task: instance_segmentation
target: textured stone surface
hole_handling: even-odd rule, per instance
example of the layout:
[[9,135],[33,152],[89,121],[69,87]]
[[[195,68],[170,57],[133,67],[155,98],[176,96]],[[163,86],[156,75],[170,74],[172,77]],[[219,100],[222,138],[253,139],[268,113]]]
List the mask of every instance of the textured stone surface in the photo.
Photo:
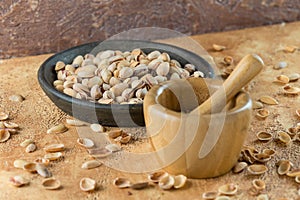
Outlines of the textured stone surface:
[[[266,182],[266,190],[262,193],[267,193],[272,200],[299,200],[298,190],[300,185],[295,183],[294,179],[284,175],[278,176],[275,163],[282,159],[289,159],[293,164],[293,169],[300,168],[300,142],[294,141],[290,146],[284,146],[275,139],[267,143],[259,142],[255,135],[259,131],[267,131],[276,136],[277,131],[286,129],[297,124],[300,120],[296,115],[295,110],[300,108],[300,95],[288,96],[282,94],[282,86],[271,82],[280,74],[288,75],[295,72],[299,72],[300,54],[299,50],[292,53],[285,53],[279,49],[290,44],[300,45],[300,22],[290,24],[256,28],[236,31],[195,36],[193,39],[202,44],[213,58],[220,69],[226,68],[220,63],[226,55],[233,56],[235,65],[244,56],[249,53],[258,53],[263,59],[266,65],[262,71],[251,83],[248,88],[252,99],[256,100],[263,95],[270,95],[279,101],[279,105],[264,105],[270,112],[270,116],[264,120],[260,120],[255,117],[256,110],[253,111],[251,123],[245,145],[254,147],[259,150],[270,148],[276,150],[275,156],[265,164],[269,169],[265,174],[254,176],[245,171],[239,174],[228,173],[219,177],[207,179],[189,179],[186,186],[179,190],[162,191],[157,185],[143,190],[119,189],[113,185],[113,180],[117,177],[124,177],[133,182],[139,182],[147,180],[147,173],[129,173],[111,168],[103,165],[96,169],[86,170],[81,169],[81,164],[91,158],[85,149],[77,145],[76,141],[80,136],[80,130],[85,129],[84,133],[97,142],[102,141],[93,139],[105,135],[92,133],[88,126],[78,127],[69,127],[69,131],[61,134],[46,134],[47,129],[60,122],[65,122],[66,114],[59,110],[42,91],[38,84],[36,76],[40,64],[50,56],[50,54],[37,56],[0,60],[0,112],[4,111],[10,115],[10,121],[17,123],[21,128],[18,134],[14,134],[6,143],[0,143],[0,199],[16,200],[20,199],[41,200],[75,200],[79,199],[92,200],[114,199],[123,200],[142,200],[146,199],[161,200],[172,200],[176,199],[199,200],[204,191],[217,191],[220,186],[227,183],[234,183],[239,185],[239,191],[237,196],[231,197],[232,200],[252,200],[256,198],[248,193],[253,179],[260,178]],[[55,178],[59,179],[63,186],[60,190],[54,191],[45,190],[40,186],[44,178],[13,167],[13,160],[21,158],[31,162],[38,157],[43,157],[45,153],[44,148],[47,144],[64,143],[66,148],[63,159],[51,162],[49,169]],[[123,151],[136,152],[148,152],[152,150],[151,143],[138,136],[138,140],[122,146]],[[85,193],[79,190],[79,180],[84,177],[94,178],[97,182],[97,191]],[[20,188],[15,188],[9,184],[9,176],[22,175],[30,180],[30,185]],[[35,152],[28,154],[18,145],[23,141],[30,138],[34,140],[38,148]],[[23,102],[11,102],[8,97],[14,94],[20,94],[26,98]],[[218,52],[213,51],[211,47],[217,40],[219,44],[228,47],[224,51]],[[288,63],[288,67],[280,70],[274,70],[272,66],[283,60]],[[128,131],[135,136],[143,134],[144,128]],[[149,164],[145,162],[135,162],[130,164],[143,166]],[[289,84],[300,88],[300,80]],[[171,39],[166,42],[173,44],[178,44],[177,40]],[[115,156],[117,161],[123,157]],[[215,164],[222,164],[217,159]],[[189,46],[182,46],[191,50]]]
[[163,1],[151,0],[144,1],[138,0],[93,0],[89,1],[79,0],[60,1],[44,0],[1,0],[0,5],[0,58],[6,58],[12,56],[20,56],[50,52],[55,52],[80,44],[92,41],[102,40],[120,32],[134,28],[151,26],[158,27],[163,27],[175,30],[187,35],[236,29],[247,27],[277,23],[285,21],[294,21],[300,19],[299,11],[300,5],[297,0],[265,0],[261,1],[245,0],[170,0]]

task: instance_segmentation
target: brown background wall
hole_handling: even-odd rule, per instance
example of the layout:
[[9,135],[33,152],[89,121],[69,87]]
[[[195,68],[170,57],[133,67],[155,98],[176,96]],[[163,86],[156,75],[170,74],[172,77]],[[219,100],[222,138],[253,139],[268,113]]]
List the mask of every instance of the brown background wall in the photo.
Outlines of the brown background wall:
[[211,32],[229,30],[262,25],[293,21],[300,19],[300,5],[298,0],[187,0],[79,0],[0,0],[0,58],[7,58],[13,56],[20,56],[38,54],[49,52],[55,52],[80,44],[104,39],[118,33],[132,28],[150,26],[163,27],[175,30],[188,35]]

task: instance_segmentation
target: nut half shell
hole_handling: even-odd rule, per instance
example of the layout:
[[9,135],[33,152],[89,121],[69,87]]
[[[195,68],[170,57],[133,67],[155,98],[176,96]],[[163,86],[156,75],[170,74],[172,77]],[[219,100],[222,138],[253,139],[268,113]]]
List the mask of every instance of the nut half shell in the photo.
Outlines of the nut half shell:
[[8,140],[9,140],[10,136],[10,132],[9,131],[4,129],[0,129],[0,143],[5,142]]
[[10,176],[9,181],[13,186],[20,187],[24,185],[30,184],[29,183],[30,181],[22,176],[18,175],[12,177],[11,178]]
[[79,138],[78,137],[77,142],[80,146],[82,146],[86,148],[91,148],[95,145],[94,144],[93,140],[92,140],[88,138]]
[[127,188],[131,186],[131,184],[129,180],[125,178],[116,178],[115,180],[114,178],[113,185],[114,185],[119,188],[124,189],[122,188]]
[[60,181],[54,178],[46,178],[48,179],[44,179],[42,183],[42,185],[45,189],[50,190],[55,190],[60,188],[61,186],[61,185]]
[[174,186],[175,180],[173,176],[169,175],[167,176],[166,176],[160,179],[160,181],[158,183],[159,187],[164,190],[166,190],[170,189]]
[[264,173],[269,169],[264,165],[258,164],[254,164],[249,166],[248,167],[247,169],[250,174],[255,175],[259,175]]
[[174,188],[177,189],[184,187],[185,184],[187,180],[187,177],[183,175],[178,175],[174,177]]
[[64,144],[53,144],[49,145],[45,147],[44,148],[45,151],[49,153],[58,152],[63,151],[65,148]]
[[169,175],[167,172],[159,171],[158,172],[154,172],[149,174],[148,177],[149,180],[154,183],[158,183],[162,178]]
[[88,192],[86,191],[91,191],[95,190],[96,186],[96,181],[90,178],[82,178],[80,181],[80,189],[83,191]]
[[226,195],[234,195],[236,194],[238,190],[238,186],[236,184],[231,183],[223,185],[218,188],[219,193]]

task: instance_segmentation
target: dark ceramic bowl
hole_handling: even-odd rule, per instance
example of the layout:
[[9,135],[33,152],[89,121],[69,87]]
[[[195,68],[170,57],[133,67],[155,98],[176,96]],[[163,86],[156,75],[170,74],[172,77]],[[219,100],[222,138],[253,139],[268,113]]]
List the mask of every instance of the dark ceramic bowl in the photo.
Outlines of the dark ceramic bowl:
[[54,67],[57,61],[62,61],[66,63],[71,63],[74,58],[79,55],[84,55],[88,53],[96,54],[100,51],[107,50],[113,50],[130,51],[136,48],[142,49],[145,53],[149,53],[152,51],[157,50],[168,53],[172,59],[175,59],[183,65],[187,63],[194,64],[198,70],[202,71],[206,77],[214,78],[213,68],[201,57],[191,52],[181,48],[165,44],[147,41],[131,40],[106,40],[108,41],[90,43],[74,47],[56,54],[47,59],[40,67],[38,71],[38,80],[41,87],[46,94],[54,103],[57,106],[63,111],[76,118],[91,123],[99,123],[108,126],[122,126],[127,127],[140,126],[144,126],[143,105],[141,104],[100,104],[74,98],[56,90],[53,85],[53,81],[56,80],[56,74]]

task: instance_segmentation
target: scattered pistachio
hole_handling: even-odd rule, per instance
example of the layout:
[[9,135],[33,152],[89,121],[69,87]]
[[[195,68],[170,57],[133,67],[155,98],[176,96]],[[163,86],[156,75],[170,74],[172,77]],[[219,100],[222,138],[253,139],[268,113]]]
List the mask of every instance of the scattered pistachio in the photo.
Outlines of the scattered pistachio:
[[61,185],[60,181],[54,178],[49,178],[45,179],[42,181],[42,185],[45,189],[50,190],[55,190],[60,188],[61,186]]
[[282,61],[278,63],[274,66],[274,69],[278,70],[281,69],[286,68],[288,66],[287,62],[283,61]]
[[45,151],[49,153],[58,152],[63,151],[65,149],[64,144],[52,144],[48,145],[45,147],[44,148]]
[[8,119],[9,117],[9,115],[3,112],[0,112],[0,121],[3,121]]
[[174,186],[175,180],[173,176],[169,175],[163,177],[159,180],[158,184],[160,188],[166,190],[170,189]]
[[260,101],[263,103],[270,105],[275,105],[279,104],[277,100],[275,98],[265,95],[266,96],[262,96],[259,98],[259,102]]
[[230,183],[228,184],[226,184],[219,187],[218,190],[220,194],[229,195],[234,195],[236,194],[238,190],[238,186],[236,184]]
[[105,132],[105,129],[102,125],[98,124],[91,124],[90,127],[94,132]]
[[263,120],[264,119],[266,119],[269,115],[270,114],[269,110],[268,110],[264,108],[257,110],[256,117]]
[[12,177],[11,178],[10,176],[9,181],[13,186],[18,187],[19,187],[29,184],[30,181],[22,176],[21,175],[17,175]]
[[129,180],[125,178],[118,178],[114,179],[113,183],[116,187],[121,188],[127,188],[131,186],[131,184]]
[[256,135],[258,139],[258,140],[263,141],[270,141],[273,137],[273,135],[271,133],[263,131],[261,131],[256,134]]
[[247,169],[250,174],[255,175],[259,175],[264,173],[269,169],[264,165],[258,164],[254,164],[249,166],[248,167]]
[[215,44],[212,45],[212,46],[215,51],[222,51],[226,49],[226,47],[221,45]]
[[94,143],[93,140],[92,140],[88,138],[79,138],[78,137],[77,142],[80,146],[82,146],[86,148],[90,148],[94,147]]
[[35,151],[37,147],[36,146],[34,143],[30,143],[27,147],[26,145],[25,151],[28,153],[31,153]]
[[202,195],[202,199],[209,200],[216,199],[218,196],[218,192],[212,191],[207,191],[209,192],[204,192]]
[[10,138],[10,132],[9,131],[4,129],[0,129],[0,143],[5,142]]
[[233,168],[232,171],[235,173],[239,173],[243,171],[248,165],[246,162],[237,162]]
[[84,124],[85,123],[81,121],[76,119],[66,119],[66,123],[69,125],[74,126],[83,126]]
[[16,94],[17,95],[13,95],[9,97],[10,102],[11,101],[20,102],[24,101],[24,97],[22,95]]
[[82,164],[81,168],[84,169],[91,169],[96,168],[102,165],[102,163],[96,160],[89,160],[91,161],[87,161]]
[[66,132],[68,129],[63,123],[61,123],[59,124],[54,126],[47,130],[47,133],[50,134],[54,134]]

